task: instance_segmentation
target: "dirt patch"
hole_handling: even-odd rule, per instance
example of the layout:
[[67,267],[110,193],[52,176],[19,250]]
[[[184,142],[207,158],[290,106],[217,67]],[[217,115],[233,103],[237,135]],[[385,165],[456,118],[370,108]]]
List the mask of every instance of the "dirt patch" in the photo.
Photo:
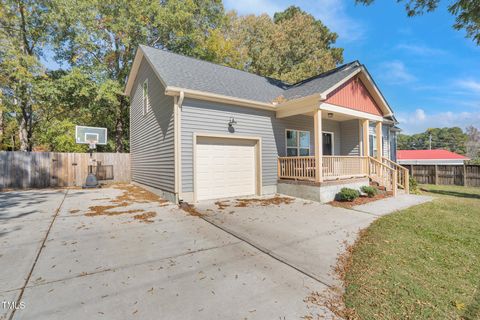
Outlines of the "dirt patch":
[[236,202],[235,207],[239,207],[260,206],[265,206],[274,205],[287,204],[287,205],[295,201],[295,199],[293,198],[278,196],[277,196],[270,198],[258,199],[254,198],[250,199],[236,199],[237,203]]
[[197,210],[194,206],[185,202],[183,202],[179,204],[180,209],[181,209],[186,212],[190,215],[200,217],[204,216],[203,215],[203,214]]
[[373,197],[361,196],[353,201],[341,201],[335,200],[328,203],[329,204],[336,207],[351,208],[355,206],[360,205],[366,204],[371,202],[391,197],[391,194],[389,194],[379,193]]
[[142,214],[138,214],[134,216],[134,219],[146,223],[153,223],[154,221],[150,219],[154,217],[157,215],[156,212],[150,211]]
[[[140,213],[145,211],[142,209],[123,210],[117,211],[107,211],[110,209],[100,208],[98,207],[112,207],[110,206],[98,206],[94,207],[89,207],[91,211],[86,213],[85,215],[88,216],[97,216],[102,215],[113,216],[125,214]],[[95,208],[93,209],[90,208]]]
[[231,205],[228,203],[231,201],[227,200],[224,200],[226,201],[218,201],[214,203],[218,208],[219,210],[223,210]]
[[125,192],[110,202],[118,203],[127,202],[128,204],[135,203],[146,203],[157,202],[161,204],[166,204],[168,201],[162,198],[155,194],[135,185],[114,185],[113,188],[118,189]]
[[[125,214],[138,214],[133,218],[136,220],[146,222],[152,222],[154,221],[149,219],[153,217],[157,214],[154,212],[146,212],[142,209],[120,210],[113,210],[124,207],[123,208],[135,203],[150,203],[155,202],[160,204],[160,206],[164,206],[168,204],[167,200],[163,199],[155,194],[134,185],[113,185],[112,188],[123,190],[123,193],[110,201],[111,205],[90,206],[88,211],[85,215],[90,217],[104,215],[109,216],[113,216]],[[94,200],[109,200],[109,198],[102,198]]]

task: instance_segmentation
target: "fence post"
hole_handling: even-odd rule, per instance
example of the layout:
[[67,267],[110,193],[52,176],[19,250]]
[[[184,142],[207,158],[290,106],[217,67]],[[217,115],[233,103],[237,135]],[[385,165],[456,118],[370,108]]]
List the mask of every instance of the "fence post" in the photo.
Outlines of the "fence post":
[[464,162],[463,167],[463,185],[466,186],[467,186],[467,179],[466,166]]
[[436,165],[434,166],[435,170],[435,185],[438,185],[438,165]]

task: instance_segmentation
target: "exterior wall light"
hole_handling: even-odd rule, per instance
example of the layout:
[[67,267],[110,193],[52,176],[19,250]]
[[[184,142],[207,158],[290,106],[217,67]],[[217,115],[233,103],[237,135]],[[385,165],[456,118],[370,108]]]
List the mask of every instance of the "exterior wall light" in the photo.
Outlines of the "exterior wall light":
[[328,113],[327,117],[328,115],[328,118],[333,118],[334,113],[333,115],[333,113]]
[[228,123],[228,126],[231,127],[232,127],[237,124],[237,123],[234,117],[231,117]]

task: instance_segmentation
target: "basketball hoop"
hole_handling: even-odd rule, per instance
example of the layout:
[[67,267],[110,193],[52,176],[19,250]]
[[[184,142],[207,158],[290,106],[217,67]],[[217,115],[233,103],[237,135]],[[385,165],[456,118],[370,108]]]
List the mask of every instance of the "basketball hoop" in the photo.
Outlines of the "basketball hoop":
[[93,152],[96,148],[96,145],[107,145],[107,129],[105,128],[94,127],[80,126],[76,126],[75,133],[76,144],[88,144],[89,148],[90,159],[88,169],[88,173],[85,184],[82,188],[96,188],[100,187],[99,183],[93,170],[95,160],[93,158]]
[[94,140],[88,140],[89,149],[92,150],[96,149],[96,145],[98,141]]

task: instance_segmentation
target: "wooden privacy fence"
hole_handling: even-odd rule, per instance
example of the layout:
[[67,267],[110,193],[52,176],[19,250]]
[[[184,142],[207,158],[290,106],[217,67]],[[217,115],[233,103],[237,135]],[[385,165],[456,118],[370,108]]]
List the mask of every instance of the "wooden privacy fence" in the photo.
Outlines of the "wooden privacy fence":
[[403,165],[409,169],[411,175],[415,178],[418,183],[425,184],[452,185],[472,186],[476,187],[480,187],[480,165],[407,165]]
[[[38,188],[59,187],[82,186],[88,173],[88,168],[90,161],[90,155],[85,153],[29,152],[12,152],[2,151],[0,154],[0,189],[19,189]],[[130,182],[130,154],[126,153],[93,153],[93,169],[100,181],[116,183],[125,183]]]

